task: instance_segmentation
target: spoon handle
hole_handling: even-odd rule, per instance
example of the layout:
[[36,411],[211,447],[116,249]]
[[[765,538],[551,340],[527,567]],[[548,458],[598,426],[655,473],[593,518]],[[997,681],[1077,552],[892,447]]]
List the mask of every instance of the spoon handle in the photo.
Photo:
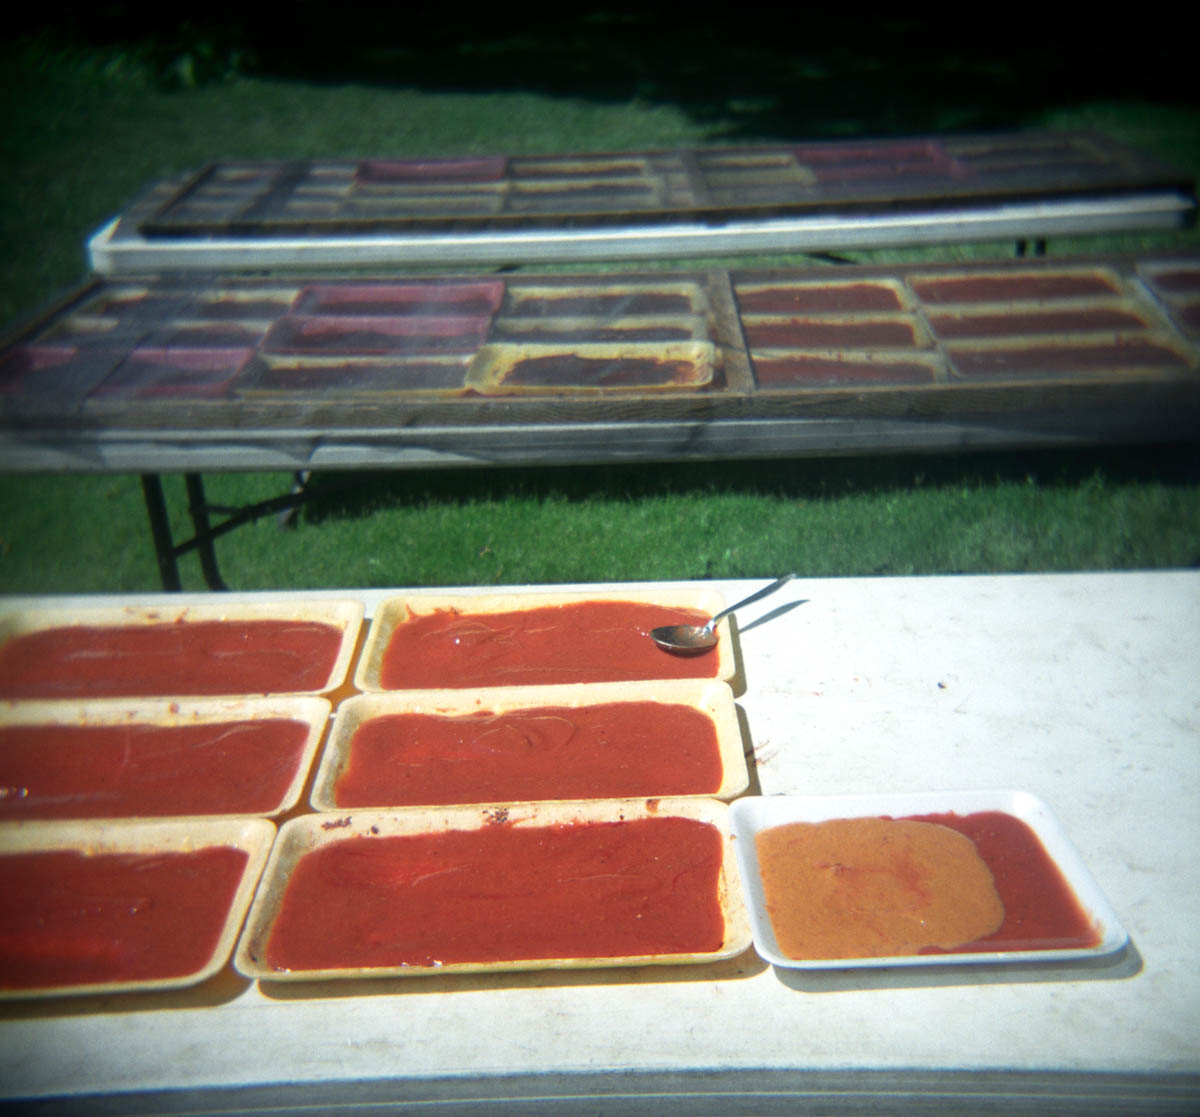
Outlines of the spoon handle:
[[788,573],[751,595],[731,605],[714,615],[705,627],[707,631],[712,631],[719,620],[741,607],[757,601],[773,593],[795,577],[795,573]]

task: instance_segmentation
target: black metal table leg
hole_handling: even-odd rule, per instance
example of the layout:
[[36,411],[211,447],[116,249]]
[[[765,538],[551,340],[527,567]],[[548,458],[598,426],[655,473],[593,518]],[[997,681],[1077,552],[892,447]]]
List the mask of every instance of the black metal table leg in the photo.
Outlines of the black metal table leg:
[[210,523],[202,478],[199,474],[185,474],[185,482],[188,499],[188,508],[195,530],[194,541],[204,578],[208,587],[213,590],[227,590],[220,573],[213,543],[213,534]]
[[141,481],[163,590],[177,593],[182,588],[160,477],[156,474],[142,474]]
[[[194,528],[193,537],[176,544],[172,535],[161,480],[157,474],[142,474],[142,484],[161,578],[164,590],[178,592],[182,587],[177,561],[180,556],[196,550],[207,588],[218,591],[228,590],[219,570],[214,544],[216,538],[242,525],[271,514],[292,511],[311,497],[314,492],[308,487],[309,473],[297,474],[292,491],[282,496],[239,507],[210,504],[206,498],[202,475],[191,473],[184,475],[189,512]],[[211,523],[210,512],[224,517],[218,524]]]

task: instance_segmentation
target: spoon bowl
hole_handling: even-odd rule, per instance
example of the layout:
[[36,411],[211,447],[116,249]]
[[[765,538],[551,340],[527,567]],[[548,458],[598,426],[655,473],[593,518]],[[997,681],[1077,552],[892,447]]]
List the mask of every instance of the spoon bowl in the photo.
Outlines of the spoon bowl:
[[673,625],[659,627],[652,630],[650,634],[659,647],[678,655],[696,655],[709,650],[717,645],[717,637],[714,629],[708,625]]
[[650,631],[650,636],[660,648],[675,655],[698,655],[715,647],[718,641],[715,629],[719,621],[739,608],[765,597],[774,592],[796,576],[790,572],[748,597],[717,613],[704,625],[673,625],[657,627]]

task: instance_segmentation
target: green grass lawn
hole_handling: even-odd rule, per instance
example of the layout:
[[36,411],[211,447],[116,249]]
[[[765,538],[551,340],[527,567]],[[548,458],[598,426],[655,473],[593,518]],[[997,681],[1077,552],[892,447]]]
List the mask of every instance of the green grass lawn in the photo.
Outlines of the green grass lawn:
[[[658,23],[644,26],[580,17],[537,28],[483,28],[476,37],[422,28],[415,39],[381,27],[376,37],[332,37],[323,52],[276,42],[260,28],[226,36],[211,30],[146,39],[66,39],[43,29],[0,46],[0,231],[0,322],[13,325],[86,276],[85,240],[153,180],[218,159],[625,149],[788,138],[889,135],[989,128],[1096,128],[1200,175],[1200,105],[1173,81],[1185,52],[1178,45],[1132,72],[1113,72],[1109,53],[1055,65],[1047,46],[979,48],[923,40],[917,28],[892,33],[823,26],[793,51],[761,38],[701,28],[666,51]],[[271,517],[227,535],[217,546],[223,572],[235,589],[474,584],[763,576],[791,568],[809,576],[1164,567],[1200,562],[1200,452],[1194,445],[852,460],[839,459],[538,470],[446,470],[317,478],[314,497],[288,530]],[[0,592],[147,591],[159,586],[138,479],[125,476],[0,476]],[[1050,241],[1052,255],[1146,250],[1200,244],[1189,232]],[[286,475],[208,475],[211,499],[236,505],[287,491]],[[862,261],[1011,256],[1011,243],[857,254]],[[180,479],[166,479],[176,532],[188,531]],[[194,559],[182,568],[187,589],[203,585]],[[827,267],[805,257],[769,262]]]

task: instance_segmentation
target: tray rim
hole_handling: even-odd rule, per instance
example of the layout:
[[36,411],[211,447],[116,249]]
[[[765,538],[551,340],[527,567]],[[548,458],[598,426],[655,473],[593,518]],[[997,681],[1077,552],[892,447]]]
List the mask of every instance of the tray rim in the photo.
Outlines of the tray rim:
[[[1047,804],[1033,793],[1018,789],[972,790],[889,792],[855,794],[758,796],[740,799],[731,806],[731,824],[756,951],[766,960],[780,969],[819,970],[897,967],[1064,962],[1104,957],[1124,949],[1130,938],[1074,844]],[[950,812],[966,814],[982,811],[1000,811],[1024,821],[1034,832],[1084,910],[1089,914],[1101,937],[1096,946],[1050,950],[1022,950],[822,959],[794,959],[779,951],[765,906],[754,840],[759,830],[792,822],[860,817],[903,816]]]
[[[709,798],[728,802],[744,792],[749,782],[745,748],[732,690],[727,682],[713,679],[683,679],[549,686],[439,689],[360,693],[339,705],[315,775],[309,802],[314,811],[329,812],[385,808],[339,806],[334,800],[335,785],[346,765],[353,733],[367,720],[393,713],[434,713],[457,717],[477,712],[504,713],[513,710],[544,707],[577,708],[610,703],[649,702],[687,706],[707,715],[715,726],[723,781],[714,792],[688,794],[670,793],[669,798]],[[457,803],[462,806],[487,805],[483,800]],[[538,802],[559,802],[572,800],[549,798]]]
[[[232,959],[234,968],[246,978],[286,982],[411,977],[454,974],[695,964],[726,960],[747,951],[752,942],[729,822],[729,805],[709,797],[494,803],[490,805],[314,813],[293,818],[281,826]],[[573,958],[531,958],[495,962],[331,968],[316,970],[275,970],[266,963],[265,952],[270,930],[283,899],[290,872],[305,852],[340,840],[480,829],[499,824],[534,827],[573,822],[605,822],[681,816],[714,825],[722,840],[722,863],[718,881],[718,898],[725,922],[723,942],[715,952],[701,953]]]
[[187,974],[170,977],[37,987],[28,989],[0,988],[0,1001],[40,999],[52,997],[178,989],[197,985],[218,973],[229,961],[278,831],[274,822],[262,817],[233,816],[218,819],[168,818],[149,820],[114,820],[24,821],[0,823],[0,854],[82,849],[97,854],[119,853],[194,852],[215,846],[230,846],[247,852],[247,859],[216,944],[206,963]]

